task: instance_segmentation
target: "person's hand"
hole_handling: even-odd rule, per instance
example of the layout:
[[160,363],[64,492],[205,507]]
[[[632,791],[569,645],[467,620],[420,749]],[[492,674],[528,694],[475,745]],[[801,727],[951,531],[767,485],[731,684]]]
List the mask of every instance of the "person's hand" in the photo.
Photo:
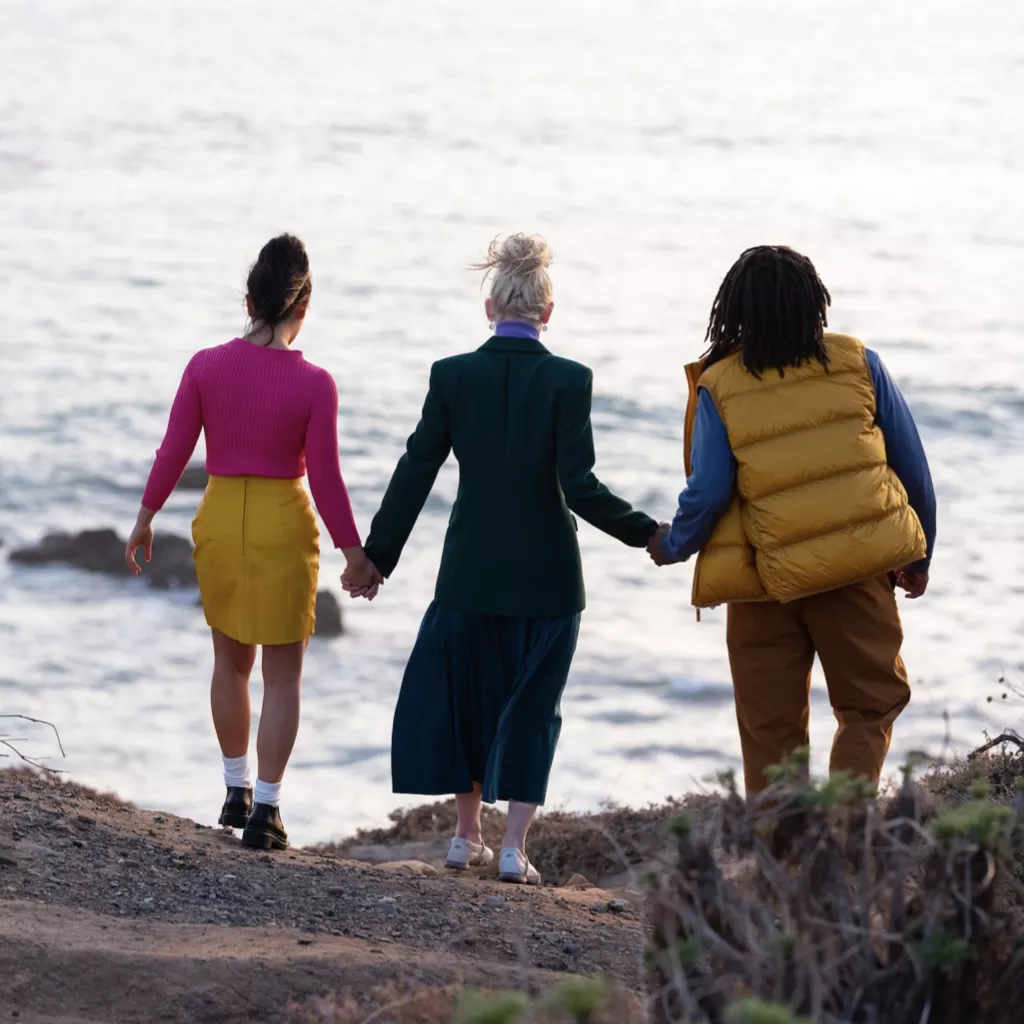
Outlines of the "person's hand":
[[917,599],[923,596],[927,589],[929,581],[928,573],[913,572],[907,569],[903,569],[896,574],[897,586],[906,592],[908,599]]
[[346,550],[347,566],[341,577],[342,586],[352,599],[363,597],[371,601],[376,597],[380,587],[384,581],[383,576],[374,564],[366,556],[363,550],[359,548],[350,552]]
[[647,551],[652,561],[658,566],[662,566],[671,564],[671,560],[666,557],[662,548],[662,540],[669,532],[671,527],[669,523],[661,523],[656,531],[650,537],[647,544]]
[[145,562],[151,562],[152,554],[154,535],[152,524],[153,513],[145,509],[141,509],[135,525],[126,544],[125,557],[126,563],[133,574],[138,575],[143,569],[137,564],[136,555],[139,549],[143,547]]

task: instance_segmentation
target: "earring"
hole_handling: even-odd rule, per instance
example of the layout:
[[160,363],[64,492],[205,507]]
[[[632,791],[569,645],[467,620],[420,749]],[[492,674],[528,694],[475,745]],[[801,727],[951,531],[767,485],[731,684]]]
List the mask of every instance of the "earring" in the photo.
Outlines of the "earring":
[[545,322],[540,329],[544,332],[548,331],[548,326]]
[[495,324],[494,322],[490,322],[488,326],[489,326],[489,330],[493,331],[495,328]]

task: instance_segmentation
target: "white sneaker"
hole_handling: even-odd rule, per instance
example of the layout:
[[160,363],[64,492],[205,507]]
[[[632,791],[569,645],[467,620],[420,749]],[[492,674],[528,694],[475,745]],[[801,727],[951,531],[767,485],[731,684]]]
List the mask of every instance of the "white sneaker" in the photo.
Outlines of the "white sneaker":
[[504,882],[532,885],[540,885],[542,880],[540,874],[533,866],[525,855],[515,848],[502,848],[499,863],[499,879]]
[[484,867],[490,865],[494,858],[494,851],[483,844],[475,844],[461,838],[455,837],[451,842],[445,862],[445,868],[463,871],[470,867]]

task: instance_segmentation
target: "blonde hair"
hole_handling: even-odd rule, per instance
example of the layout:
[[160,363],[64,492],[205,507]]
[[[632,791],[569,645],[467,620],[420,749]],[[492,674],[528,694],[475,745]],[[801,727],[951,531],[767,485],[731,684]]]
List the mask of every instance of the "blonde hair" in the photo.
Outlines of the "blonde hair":
[[484,282],[491,281],[490,295],[497,319],[513,319],[539,323],[552,299],[553,289],[548,270],[553,258],[552,249],[543,236],[516,233],[494,238],[488,247],[485,260],[471,265],[470,269],[484,271]]

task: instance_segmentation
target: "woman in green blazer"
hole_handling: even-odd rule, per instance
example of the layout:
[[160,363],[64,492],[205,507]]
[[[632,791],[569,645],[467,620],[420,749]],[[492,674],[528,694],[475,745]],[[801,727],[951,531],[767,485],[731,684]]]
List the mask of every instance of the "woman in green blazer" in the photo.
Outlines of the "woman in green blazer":
[[[538,805],[543,804],[561,722],[559,704],[574,653],[585,597],[575,514],[629,546],[644,548],[659,524],[609,491],[593,473],[595,458],[591,421],[592,373],[586,366],[551,354],[539,340],[552,314],[551,250],[543,238],[518,234],[492,242],[486,262],[478,265],[492,281],[485,312],[496,326],[493,337],[478,350],[434,363],[422,416],[393,475],[364,549],[383,577],[390,577],[442,465],[453,450],[461,468],[459,488],[447,533],[434,600],[427,611],[405,672],[395,715],[392,743],[393,788],[396,793],[456,794],[459,821],[446,864],[456,870],[492,862],[494,853],[483,844],[480,823],[481,801],[509,800],[508,826],[499,860],[499,876],[506,881],[539,883],[540,877],[525,855],[525,837]],[[345,584],[353,596],[376,594]]]

